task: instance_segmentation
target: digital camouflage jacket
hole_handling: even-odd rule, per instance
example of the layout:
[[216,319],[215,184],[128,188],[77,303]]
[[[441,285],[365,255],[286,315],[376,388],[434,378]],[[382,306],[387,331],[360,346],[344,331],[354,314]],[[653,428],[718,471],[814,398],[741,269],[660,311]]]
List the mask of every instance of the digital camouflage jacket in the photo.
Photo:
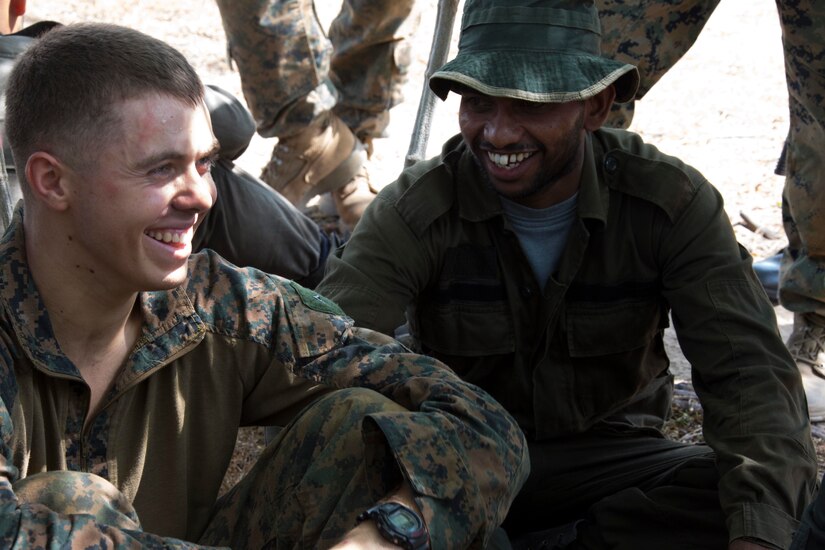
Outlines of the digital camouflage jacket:
[[[239,425],[283,425],[308,403],[335,387],[360,386],[375,389],[412,411],[407,414],[377,415],[363,425],[365,445],[388,445],[401,471],[416,492],[433,540],[447,547],[480,544],[501,520],[529,471],[525,441],[514,420],[487,394],[464,382],[432,358],[416,355],[382,335],[351,327],[351,322],[333,303],[287,280],[252,269],[238,269],[208,250],[190,257],[188,280],[177,289],[139,294],[139,307],[145,321],[143,332],[98,413],[86,419],[90,393],[76,366],[62,353],[26,261],[21,209],[0,244],[0,304],[0,436],[0,545],[4,548],[66,547],[82,533],[115,548],[133,547],[136,542],[158,548],[180,543],[157,535],[196,541],[207,520],[233,452]],[[58,481],[65,470],[91,472],[113,483],[135,507],[144,531],[122,531],[94,523],[92,516],[60,516],[41,507],[20,504],[15,497],[15,482],[24,477]]]

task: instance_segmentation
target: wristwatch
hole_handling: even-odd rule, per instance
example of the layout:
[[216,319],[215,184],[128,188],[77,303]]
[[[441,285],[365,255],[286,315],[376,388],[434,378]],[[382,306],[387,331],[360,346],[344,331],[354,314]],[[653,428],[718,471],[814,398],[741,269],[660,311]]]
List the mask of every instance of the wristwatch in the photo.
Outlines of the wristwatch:
[[361,513],[357,519],[357,525],[369,518],[374,521],[380,534],[390,542],[407,550],[430,550],[428,534],[423,520],[415,511],[404,505],[397,502],[390,501],[378,504]]

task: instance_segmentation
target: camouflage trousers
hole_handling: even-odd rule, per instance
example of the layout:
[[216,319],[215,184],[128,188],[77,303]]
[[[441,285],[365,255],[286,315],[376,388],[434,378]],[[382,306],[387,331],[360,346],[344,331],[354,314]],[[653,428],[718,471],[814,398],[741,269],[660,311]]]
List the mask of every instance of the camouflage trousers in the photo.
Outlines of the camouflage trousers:
[[[389,452],[365,456],[365,437],[362,427],[366,415],[405,409],[370,389],[350,388],[328,394],[307,408],[268,445],[250,472],[216,503],[201,534],[189,533],[201,545],[240,548],[320,548],[332,546],[344,534],[354,527],[357,515],[387,494],[399,480],[397,467]],[[138,515],[121,492],[103,478],[88,473],[61,471],[34,475],[15,484],[15,491],[21,503],[42,503],[58,513],[94,515],[100,523],[125,529],[140,529]]]
[[[814,312],[825,316],[825,169],[825,31],[825,3],[814,0],[777,0],[789,97],[789,131],[783,156],[786,178],[782,200],[783,223],[788,241],[781,268],[779,297],[784,307],[796,312]],[[602,49],[605,54],[638,67],[641,75],[641,86],[635,99],[640,99],[692,46],[720,0],[596,0],[602,25]],[[615,105],[607,124],[616,127],[629,127],[635,105]]]
[[265,137],[287,137],[297,133],[322,112],[333,110],[362,141],[380,136],[388,122],[388,110],[403,99],[401,92],[410,62],[409,42],[405,40],[417,27],[418,15],[413,13],[414,0],[344,0],[341,10],[330,26],[328,36],[324,31],[312,0],[216,0],[227,37],[230,56],[238,66],[245,98],[256,121],[258,133]]

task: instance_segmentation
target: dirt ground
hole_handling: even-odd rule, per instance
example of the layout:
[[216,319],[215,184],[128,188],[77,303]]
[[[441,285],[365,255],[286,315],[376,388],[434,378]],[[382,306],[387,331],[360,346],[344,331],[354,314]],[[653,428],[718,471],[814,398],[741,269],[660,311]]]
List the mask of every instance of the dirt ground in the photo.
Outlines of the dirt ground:
[[[734,0],[722,1],[691,51],[638,103],[632,128],[665,151],[697,167],[721,191],[738,238],[757,260],[771,255],[785,244],[779,209],[783,179],[772,173],[788,129],[787,95],[778,18],[773,0],[751,0],[746,11]],[[140,0],[84,0],[69,2],[54,0],[32,0],[25,23],[48,19],[64,22],[103,21],[128,25],[163,39],[180,49],[200,72],[205,82],[222,86],[242,99],[239,76],[227,62],[224,33],[214,0]],[[388,139],[377,140],[370,170],[372,180],[382,186],[392,181],[403,166],[421,93],[433,32],[437,0],[420,0],[420,24],[413,38],[413,64],[405,91],[406,101],[393,110]],[[457,131],[455,96],[437,105],[427,155],[436,154],[442,142]],[[259,173],[275,141],[257,137],[238,163],[253,173]],[[678,380],[689,381],[689,369],[674,339],[669,335],[674,367]],[[239,454],[251,456],[260,444],[260,432],[254,431],[239,438]],[[333,20],[341,0],[317,0],[316,6],[323,23]],[[767,230],[759,235],[741,224],[742,213]],[[787,334],[792,320],[785,310],[777,308],[780,327]],[[453,54],[457,35],[457,28],[453,34]],[[776,239],[765,238],[765,233],[776,235]],[[240,472],[245,464],[233,465]]]

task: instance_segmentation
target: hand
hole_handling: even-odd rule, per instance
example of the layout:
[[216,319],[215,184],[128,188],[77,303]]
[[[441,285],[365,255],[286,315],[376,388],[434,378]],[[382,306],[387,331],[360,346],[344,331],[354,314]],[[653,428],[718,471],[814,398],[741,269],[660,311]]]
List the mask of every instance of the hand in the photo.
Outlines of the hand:
[[741,539],[736,539],[729,544],[728,550],[771,550],[771,548],[767,546],[764,546],[756,542],[739,538]]
[[387,540],[380,534],[374,522],[370,520],[365,520],[346,534],[342,540],[331,549],[336,550],[377,549],[395,549],[400,548]]

